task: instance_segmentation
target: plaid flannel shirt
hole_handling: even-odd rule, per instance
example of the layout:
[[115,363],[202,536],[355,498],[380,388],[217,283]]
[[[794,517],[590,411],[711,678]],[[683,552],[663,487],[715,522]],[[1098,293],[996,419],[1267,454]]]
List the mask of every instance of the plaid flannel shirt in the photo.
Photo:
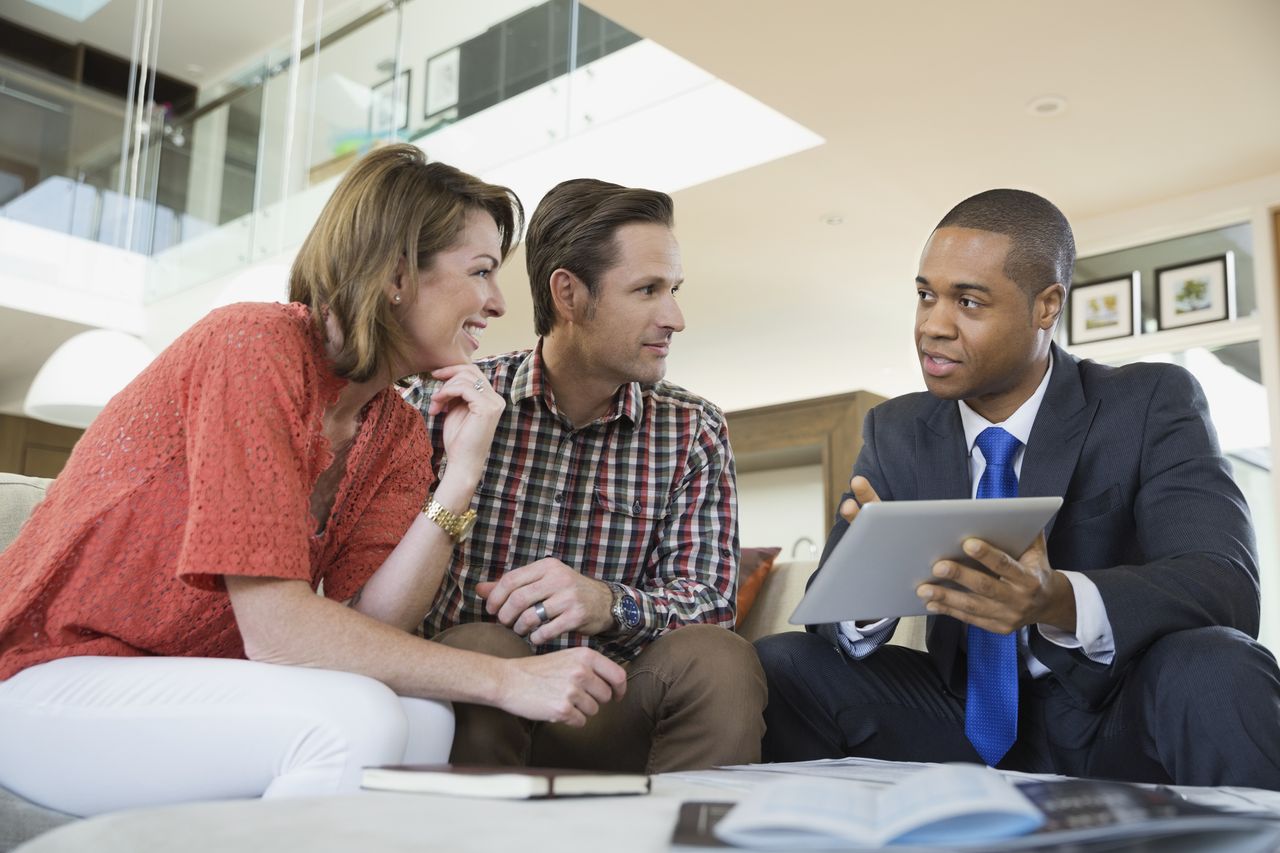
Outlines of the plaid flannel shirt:
[[[607,415],[576,430],[556,409],[551,389],[544,384],[540,342],[537,349],[490,357],[476,363],[508,405],[498,425],[485,473],[471,504],[479,514],[470,538],[455,548],[452,563],[422,630],[428,638],[455,624],[491,619],[474,589],[478,582],[498,579],[505,572],[551,555],[589,577],[624,585],[641,606],[641,627],[625,636],[568,634],[536,648],[538,653],[587,644],[617,660],[630,660],[658,635],[688,623],[734,624],[738,547],[734,466],[723,413],[709,402],[665,381],[649,387],[634,383],[620,387]],[[443,418],[426,416],[427,408],[438,381],[417,381],[404,392],[407,400],[423,412],[432,443],[435,471],[441,475],[448,463],[442,441]]]

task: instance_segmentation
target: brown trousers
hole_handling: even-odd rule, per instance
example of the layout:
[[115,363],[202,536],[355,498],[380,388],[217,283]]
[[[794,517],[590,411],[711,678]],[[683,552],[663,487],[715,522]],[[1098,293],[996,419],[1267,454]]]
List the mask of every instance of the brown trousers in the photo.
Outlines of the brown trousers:
[[[759,762],[767,688],[753,645],[723,626],[688,625],[660,636],[627,665],[627,691],[622,699],[604,704],[582,729],[554,723],[535,723],[489,706],[455,703],[456,728],[451,763],[549,767],[654,773]],[[533,653],[525,639],[497,623],[470,623],[451,627],[434,638],[443,644],[505,658],[527,657]]]

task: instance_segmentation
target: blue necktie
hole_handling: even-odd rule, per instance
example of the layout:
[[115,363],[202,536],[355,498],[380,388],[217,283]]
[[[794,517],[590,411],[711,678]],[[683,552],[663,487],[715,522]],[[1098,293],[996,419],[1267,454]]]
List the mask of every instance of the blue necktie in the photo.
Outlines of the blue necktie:
[[[967,690],[964,731],[978,753],[989,766],[996,766],[1017,738],[1018,683],[1018,664],[1017,631],[1002,636],[973,626],[967,626]],[[1018,485],[1013,463],[1014,456],[1021,443],[1017,438],[999,427],[989,427],[978,436],[976,442],[987,462],[977,489],[977,498],[1017,497]]]

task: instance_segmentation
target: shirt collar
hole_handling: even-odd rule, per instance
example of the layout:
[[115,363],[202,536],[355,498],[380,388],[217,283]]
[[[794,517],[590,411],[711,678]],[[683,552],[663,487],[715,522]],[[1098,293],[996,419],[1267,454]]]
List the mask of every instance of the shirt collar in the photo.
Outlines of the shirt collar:
[[[553,391],[545,381],[544,359],[542,354],[544,339],[540,336],[534,348],[516,369],[510,386],[511,402],[517,404],[527,399],[541,398],[552,413],[559,416],[555,404]],[[595,422],[603,424],[624,417],[634,425],[639,423],[643,415],[643,393],[639,382],[630,382],[619,388],[607,413]]]
[[542,341],[540,337],[536,345],[519,364],[514,372],[510,386],[510,398],[513,403],[519,403],[527,399],[541,397],[543,388],[543,371],[541,353]]
[[968,452],[972,453],[978,435],[990,426],[997,425],[1016,437],[1026,448],[1039,409],[1043,401],[1053,369],[1053,359],[1051,353],[1048,368],[1042,380],[1035,391],[1010,417],[1000,424],[994,424],[976,412],[961,399],[958,404],[965,435]]

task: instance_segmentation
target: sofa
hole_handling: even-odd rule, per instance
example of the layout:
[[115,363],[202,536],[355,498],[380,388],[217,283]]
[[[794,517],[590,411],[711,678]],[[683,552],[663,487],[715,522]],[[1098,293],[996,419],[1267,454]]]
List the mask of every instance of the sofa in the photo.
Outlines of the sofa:
[[[10,850],[27,839],[73,820],[73,816],[41,808],[0,787],[0,851]],[[0,473],[0,551],[7,547],[34,508],[44,496],[49,480]]]
[[[751,609],[738,627],[740,633],[750,641],[772,633],[801,629],[786,622],[803,594],[806,582],[816,565],[815,560],[778,561],[766,575]],[[0,787],[0,853],[6,853],[25,841],[46,831],[75,820],[72,816],[42,808]],[[8,546],[32,510],[43,497],[50,480],[0,473],[0,550]],[[923,648],[924,618],[903,619],[891,642]]]

